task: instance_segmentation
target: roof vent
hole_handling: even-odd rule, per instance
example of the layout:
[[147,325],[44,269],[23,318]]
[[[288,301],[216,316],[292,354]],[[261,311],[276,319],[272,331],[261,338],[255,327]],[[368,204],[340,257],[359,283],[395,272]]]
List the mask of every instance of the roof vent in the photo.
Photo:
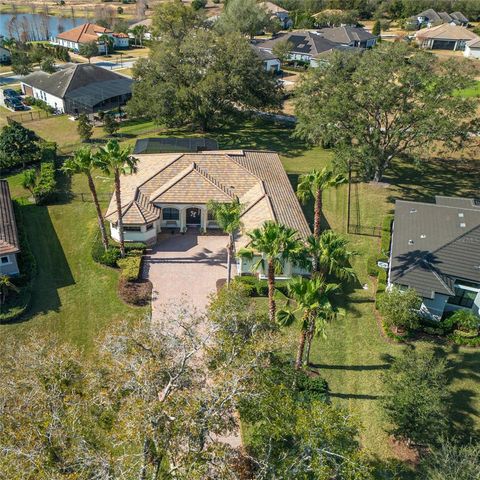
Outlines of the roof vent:
[[460,218],[464,218],[464,214],[465,213],[461,212],[459,213],[458,214],[459,219]]
[[417,213],[417,209],[413,208],[410,210],[410,212],[411,214],[416,213]]
[[410,245],[414,245],[414,241],[411,239],[409,239],[408,244]]
[[466,223],[460,223],[460,227],[463,228],[467,227],[466,226]]
[[420,237],[421,239],[425,239],[426,237],[426,235],[425,234],[421,234]]

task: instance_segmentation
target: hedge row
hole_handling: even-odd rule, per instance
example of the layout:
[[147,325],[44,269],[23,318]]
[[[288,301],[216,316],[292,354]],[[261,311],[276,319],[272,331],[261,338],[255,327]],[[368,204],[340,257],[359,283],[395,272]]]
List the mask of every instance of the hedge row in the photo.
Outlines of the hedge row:
[[[116,243],[110,244],[108,251],[105,251],[101,238],[100,232],[94,237],[91,250],[92,259],[97,263],[110,267],[117,268],[120,257],[120,252],[119,247]],[[146,244],[139,242],[129,243],[125,244],[125,249],[127,253],[134,251],[139,251],[143,254],[146,248]]]
[[35,198],[37,204],[45,204],[54,200],[57,193],[57,189],[55,165],[54,161],[46,161],[41,163],[39,176],[37,184],[34,189],[33,194]]
[[131,250],[126,257],[118,260],[118,265],[121,270],[121,277],[125,279],[126,281],[131,282],[138,280],[140,276],[142,263],[142,258],[143,252],[140,250]]
[[7,323],[15,320],[24,314],[30,305],[31,300],[32,282],[36,275],[37,269],[36,261],[31,251],[30,246],[24,225],[24,221],[20,206],[16,201],[13,202],[17,226],[20,248],[20,252],[17,257],[20,275],[12,278],[12,282],[20,289],[18,293],[12,292],[7,299],[6,303],[1,307],[4,311],[0,312],[0,323]]
[[[246,290],[246,294],[251,297],[264,297],[268,296],[268,280],[258,279],[257,277],[250,275],[246,276],[240,276],[236,277],[234,281],[240,283],[245,286]],[[275,283],[275,288],[282,293],[287,296],[288,292],[287,285],[288,282],[284,281],[278,281],[278,279]]]

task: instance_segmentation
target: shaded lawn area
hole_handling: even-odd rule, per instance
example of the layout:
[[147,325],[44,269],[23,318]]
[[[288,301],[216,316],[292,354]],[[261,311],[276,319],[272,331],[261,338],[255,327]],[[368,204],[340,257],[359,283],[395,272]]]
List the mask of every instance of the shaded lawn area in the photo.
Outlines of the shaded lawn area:
[[468,97],[480,97],[480,81],[477,80],[474,85],[465,89],[459,90],[458,89],[455,93],[454,92],[455,96]]
[[[114,270],[103,267],[94,263],[90,255],[91,244],[97,229],[96,217],[92,203],[74,200],[47,206],[26,205],[21,207],[31,247],[37,261],[38,272],[34,285],[34,292],[32,304],[26,318],[14,324],[0,325],[0,330],[3,340],[8,339],[10,335],[18,338],[45,333],[53,333],[58,335],[60,339],[70,341],[88,351],[99,334],[109,325],[121,319],[137,318],[145,313],[147,309],[130,307],[121,302],[117,294],[118,273]],[[73,192],[89,192],[83,176],[73,176],[71,188]],[[100,193],[110,192],[111,182],[97,175],[96,180]],[[13,185],[14,196],[26,195],[19,190],[18,179],[19,175],[9,177],[9,183]]]

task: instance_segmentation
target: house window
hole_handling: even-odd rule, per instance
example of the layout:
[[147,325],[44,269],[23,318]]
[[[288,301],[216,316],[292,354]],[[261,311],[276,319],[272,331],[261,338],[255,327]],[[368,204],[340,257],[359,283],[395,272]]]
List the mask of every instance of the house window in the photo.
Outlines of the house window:
[[455,296],[449,297],[448,302],[449,304],[456,305],[467,308],[472,308],[474,304],[475,299],[478,293],[479,285],[474,283],[461,281],[463,283],[455,285]]
[[148,224],[147,223],[146,230],[148,231],[153,229],[154,228],[154,224],[152,223]]
[[7,256],[4,256],[0,257],[0,262],[3,266],[4,265],[11,263],[9,257]]
[[141,227],[139,226],[124,226],[124,231],[137,232],[141,232]]
[[208,211],[207,217],[208,219],[208,221],[216,221],[216,219],[214,213],[212,211]]
[[163,220],[179,220],[179,210],[175,208],[165,208],[162,210],[162,214]]

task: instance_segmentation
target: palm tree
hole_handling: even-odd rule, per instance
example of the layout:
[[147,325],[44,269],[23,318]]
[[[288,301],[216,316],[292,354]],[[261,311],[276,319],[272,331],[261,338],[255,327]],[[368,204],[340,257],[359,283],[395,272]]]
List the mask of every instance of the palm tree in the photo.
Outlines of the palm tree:
[[357,253],[348,249],[348,240],[331,230],[325,230],[318,238],[313,235],[308,237],[305,246],[305,252],[314,273],[323,277],[332,276],[342,280],[350,280],[355,278],[355,274],[353,270],[349,265],[350,261]]
[[212,212],[218,225],[225,233],[229,235],[229,241],[227,249],[227,288],[230,284],[231,278],[231,262],[234,250],[235,232],[240,228],[241,224],[240,217],[241,217],[242,207],[238,200],[230,203],[221,203],[214,201],[210,201],[207,206],[210,211]]
[[115,193],[117,208],[118,226],[120,245],[120,253],[122,258],[125,257],[125,250],[124,235],[122,213],[120,175],[124,175],[136,173],[138,160],[131,156],[131,148],[121,148],[117,140],[109,140],[105,146],[101,147],[99,151],[96,155],[96,160],[99,166],[105,173],[110,174],[110,170],[114,172]]
[[76,151],[73,157],[66,160],[62,168],[65,173],[69,175],[78,174],[85,174],[87,178],[89,187],[96,210],[98,222],[102,238],[102,242],[106,251],[109,245],[108,237],[106,232],[103,215],[101,210],[95,185],[92,176],[94,169],[100,165],[96,157],[88,147],[83,147]]
[[299,182],[297,186],[297,197],[305,204],[310,198],[314,198],[314,236],[319,238],[321,231],[322,199],[323,191],[329,188],[338,186],[348,181],[345,176],[340,174],[336,175],[325,167],[320,171],[314,170],[310,173],[304,174],[299,177]]
[[314,336],[319,335],[325,336],[325,327],[328,321],[336,317],[338,310],[332,303],[330,299],[332,295],[340,290],[339,285],[326,283],[320,278],[307,279],[300,277],[296,277],[288,285],[288,289],[289,297],[295,302],[296,308],[292,309],[288,300],[286,308],[278,311],[277,320],[282,326],[289,326],[297,320],[296,313],[301,311],[301,332],[298,345],[295,366],[296,369],[300,369],[304,360],[305,346],[307,342],[307,351],[305,361],[308,365],[309,359],[311,342]]
[[13,290],[11,291],[19,292],[19,289],[11,282],[9,277],[6,275],[0,275],[0,306],[1,304],[2,306],[5,301],[8,294],[8,291]]
[[257,228],[247,234],[250,239],[248,247],[240,250],[239,255],[247,259],[253,259],[256,255],[261,255],[260,259],[253,265],[252,270],[256,271],[261,268],[263,271],[267,270],[269,307],[269,317],[272,322],[275,321],[276,307],[274,298],[275,286],[275,274],[281,272],[285,262],[290,261],[295,263],[299,261],[302,246],[298,239],[298,232],[294,229],[272,221],[266,221],[261,228]]
[[21,183],[22,187],[30,192],[33,198],[34,196],[35,199],[34,191],[37,184],[37,173],[35,169],[31,168],[24,171],[23,174]]
[[109,52],[110,48],[112,48],[113,44],[112,38],[108,35],[106,34],[102,34],[104,35],[99,36],[98,40],[99,42],[104,44],[105,48],[105,56],[107,56]]
[[135,46],[137,46],[137,39],[141,40],[140,41],[140,46],[143,46],[143,38],[146,33],[147,33],[148,29],[145,25],[136,25],[132,30],[132,32],[134,36],[135,42]]

